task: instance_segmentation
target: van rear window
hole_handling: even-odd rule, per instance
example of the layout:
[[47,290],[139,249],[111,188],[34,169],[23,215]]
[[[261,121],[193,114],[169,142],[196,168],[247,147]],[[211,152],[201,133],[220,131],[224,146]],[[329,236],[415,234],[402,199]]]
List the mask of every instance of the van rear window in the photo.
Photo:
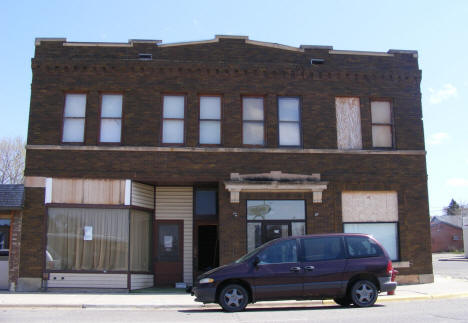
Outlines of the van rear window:
[[372,240],[366,237],[353,236],[351,237],[345,237],[349,257],[354,258],[371,257],[375,257],[382,256],[383,252],[381,248]]

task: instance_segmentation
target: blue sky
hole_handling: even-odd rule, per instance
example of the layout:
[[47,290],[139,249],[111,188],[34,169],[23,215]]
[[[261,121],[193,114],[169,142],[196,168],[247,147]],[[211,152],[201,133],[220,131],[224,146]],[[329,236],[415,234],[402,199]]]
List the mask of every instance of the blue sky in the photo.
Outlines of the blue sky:
[[248,35],[250,39],[296,46],[303,44],[332,45],[335,49],[381,51],[392,49],[414,49],[419,51],[419,63],[424,75],[421,86],[428,168],[430,207],[432,215],[440,214],[451,198],[468,203],[468,77],[468,1],[297,1],[241,1],[143,1],[39,1],[3,0],[0,5],[0,138],[19,135],[26,137],[29,107],[31,75],[30,60],[34,55],[34,38],[39,37],[65,37],[70,41],[102,41],[125,42],[129,39],[161,39],[163,43],[212,39],[217,34]]

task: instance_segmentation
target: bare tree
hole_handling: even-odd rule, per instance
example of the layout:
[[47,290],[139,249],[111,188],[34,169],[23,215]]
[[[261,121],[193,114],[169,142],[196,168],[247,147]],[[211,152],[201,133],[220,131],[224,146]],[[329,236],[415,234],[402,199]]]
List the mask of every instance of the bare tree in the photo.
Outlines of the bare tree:
[[0,139],[0,184],[19,184],[23,183],[24,174],[25,158],[25,143],[21,137],[11,138],[6,138]]

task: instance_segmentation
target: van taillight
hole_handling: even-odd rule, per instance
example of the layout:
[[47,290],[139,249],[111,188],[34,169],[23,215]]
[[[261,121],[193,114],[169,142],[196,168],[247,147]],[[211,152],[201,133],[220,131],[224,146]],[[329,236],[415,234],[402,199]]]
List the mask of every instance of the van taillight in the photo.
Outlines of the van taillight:
[[390,275],[392,275],[393,271],[393,267],[392,262],[390,259],[387,264],[387,273]]

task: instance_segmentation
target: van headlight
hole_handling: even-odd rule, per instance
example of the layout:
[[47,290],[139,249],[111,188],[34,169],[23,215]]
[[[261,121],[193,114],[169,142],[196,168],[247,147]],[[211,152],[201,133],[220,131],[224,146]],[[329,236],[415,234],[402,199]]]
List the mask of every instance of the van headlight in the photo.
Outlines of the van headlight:
[[214,279],[212,278],[204,278],[200,280],[199,283],[202,284],[213,283],[214,281]]

